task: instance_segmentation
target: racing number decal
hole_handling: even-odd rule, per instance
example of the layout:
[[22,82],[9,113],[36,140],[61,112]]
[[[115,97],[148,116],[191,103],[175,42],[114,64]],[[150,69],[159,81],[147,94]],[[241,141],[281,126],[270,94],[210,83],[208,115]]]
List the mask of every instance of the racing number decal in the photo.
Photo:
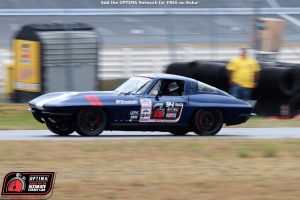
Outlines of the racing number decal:
[[152,108],[152,103],[151,99],[141,99],[140,101],[141,105],[140,122],[157,122],[174,123],[179,121],[183,108],[183,103],[170,102],[160,103],[156,103]]

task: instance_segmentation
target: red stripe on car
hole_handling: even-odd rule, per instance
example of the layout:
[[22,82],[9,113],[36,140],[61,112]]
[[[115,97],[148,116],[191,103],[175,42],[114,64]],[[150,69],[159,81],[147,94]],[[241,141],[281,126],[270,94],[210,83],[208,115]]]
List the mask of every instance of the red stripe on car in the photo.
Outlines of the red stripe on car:
[[93,106],[97,106],[96,105],[93,98],[90,97],[92,96],[85,96],[85,97],[89,103]]
[[95,103],[99,106],[103,106],[103,104],[101,100],[96,96],[92,96],[92,98],[93,98]]
[[92,106],[101,106],[102,108],[103,104],[100,99],[96,96],[92,95],[93,96],[85,96],[85,97],[89,102]]

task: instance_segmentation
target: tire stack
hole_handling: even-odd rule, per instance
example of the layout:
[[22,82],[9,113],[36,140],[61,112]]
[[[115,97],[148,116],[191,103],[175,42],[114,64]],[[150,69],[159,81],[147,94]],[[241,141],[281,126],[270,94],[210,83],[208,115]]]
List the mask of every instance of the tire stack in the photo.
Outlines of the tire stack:
[[[270,116],[282,114],[282,109],[286,104],[289,108],[289,110],[291,117],[297,115],[300,108],[300,65],[296,64],[278,63],[260,63],[261,69],[258,86],[253,93],[253,99],[257,100],[255,111],[258,114],[266,116]],[[224,61],[195,61],[193,62],[180,62],[172,63],[167,66],[166,73],[180,75],[196,79],[197,80],[208,84],[228,92],[229,88],[229,79],[226,68],[228,62]]]
[[[293,116],[295,115],[296,111],[289,106],[289,102],[297,92],[297,80],[296,82],[297,77],[296,73],[300,70],[291,66],[286,66],[282,64],[277,63],[269,64],[261,63],[261,69],[260,76],[258,86],[254,91],[253,98],[257,100],[256,111],[258,114],[270,116],[278,115],[286,115],[289,113]],[[291,108],[286,108],[288,106]],[[286,111],[284,110],[289,109]]]
[[223,62],[209,61],[194,61],[192,62],[180,62],[172,63],[167,67],[166,72],[166,73],[170,74],[174,74],[184,76],[195,79],[213,86],[223,90],[227,91],[229,86],[228,83],[228,77],[227,73],[226,68],[227,63]]

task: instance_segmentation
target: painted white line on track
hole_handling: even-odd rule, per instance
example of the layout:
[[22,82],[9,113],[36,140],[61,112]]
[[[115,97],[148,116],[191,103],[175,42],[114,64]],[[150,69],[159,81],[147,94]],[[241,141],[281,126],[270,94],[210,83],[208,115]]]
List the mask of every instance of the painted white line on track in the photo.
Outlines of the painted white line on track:
[[300,127],[298,128],[224,128],[215,136],[211,137],[205,137],[199,136],[193,133],[189,133],[185,136],[175,136],[170,133],[166,132],[157,132],[125,131],[104,131],[100,136],[94,137],[84,137],[77,135],[79,134],[74,133],[69,136],[62,137],[54,134],[47,130],[4,130],[0,131],[0,141],[25,140],[29,141],[33,140],[54,141],[75,141],[98,140],[133,140],[156,139],[218,139],[265,139],[288,138],[300,138]]

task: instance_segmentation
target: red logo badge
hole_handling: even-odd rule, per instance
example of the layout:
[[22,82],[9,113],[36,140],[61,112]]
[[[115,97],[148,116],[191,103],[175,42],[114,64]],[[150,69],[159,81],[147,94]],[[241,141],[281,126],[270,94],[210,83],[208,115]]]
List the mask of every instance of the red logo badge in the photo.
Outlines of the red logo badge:
[[38,199],[48,199],[52,194],[55,178],[55,172],[12,172],[7,174],[4,178],[2,190],[1,194],[1,198],[8,199],[36,199],[38,195]]

